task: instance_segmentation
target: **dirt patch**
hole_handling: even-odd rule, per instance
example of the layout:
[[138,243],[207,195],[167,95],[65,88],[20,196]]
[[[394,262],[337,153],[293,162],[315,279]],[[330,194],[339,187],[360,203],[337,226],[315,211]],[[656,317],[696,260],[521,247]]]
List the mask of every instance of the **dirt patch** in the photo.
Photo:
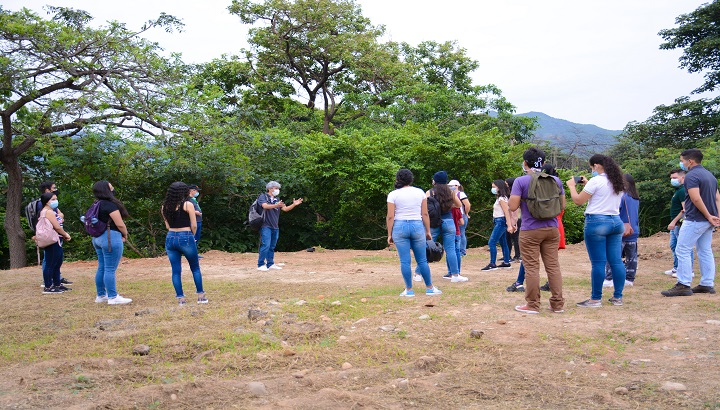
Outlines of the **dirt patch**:
[[[487,249],[472,249],[463,261],[463,272],[471,281],[457,285],[440,278],[445,272],[444,261],[430,265],[435,283],[445,293],[435,297],[424,296],[421,285],[414,300],[397,297],[403,288],[396,251],[325,250],[277,254],[276,260],[285,263],[283,270],[262,272],[256,270],[256,254],[231,254],[215,251],[204,254],[201,265],[209,305],[176,305],[167,258],[123,260],[117,276],[121,295],[135,299],[129,306],[110,306],[93,303],[95,262],[65,263],[62,274],[74,281],[73,291],[60,295],[42,295],[38,267],[0,272],[1,289],[0,307],[5,315],[0,338],[0,408],[43,408],[261,408],[265,409],[368,408],[396,409],[422,407],[449,408],[720,408],[720,301],[718,294],[666,299],[659,292],[674,285],[674,279],[661,273],[673,266],[666,233],[639,241],[640,261],[635,286],[625,290],[625,306],[579,309],[574,303],[588,298],[590,265],[583,243],[560,251],[567,311],[563,314],[550,313],[545,291],[541,315],[523,315],[512,308],[524,302],[523,294],[504,291],[517,276],[517,263],[511,269],[480,273],[488,260]],[[184,287],[190,303],[195,288],[185,264]],[[148,356],[132,355],[132,348],[140,343],[150,347]]]

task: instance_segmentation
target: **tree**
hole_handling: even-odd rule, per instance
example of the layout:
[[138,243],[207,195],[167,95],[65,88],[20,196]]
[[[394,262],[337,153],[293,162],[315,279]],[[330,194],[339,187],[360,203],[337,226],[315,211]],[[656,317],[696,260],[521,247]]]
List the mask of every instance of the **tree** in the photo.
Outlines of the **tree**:
[[110,21],[106,27],[90,28],[92,17],[84,11],[58,7],[47,7],[51,18],[46,20],[26,9],[14,13],[0,8],[0,114],[3,130],[0,162],[8,176],[7,209],[4,225],[9,244],[11,269],[26,266],[25,237],[20,221],[23,179],[21,158],[40,138],[66,138],[77,136],[84,128],[95,126],[110,127],[157,135],[166,129],[162,114],[172,109],[165,99],[162,87],[175,82],[183,72],[177,56],[171,61],[158,55],[159,46],[140,37],[143,32],[158,26],[170,31],[181,28],[179,20],[162,13],[158,19],[149,21],[138,31],[129,30],[121,23]]
[[249,0],[234,0],[228,10],[233,14],[238,15],[245,24],[265,23],[249,30],[249,42],[252,49],[243,51],[250,65],[250,74],[259,94],[271,94],[287,97],[293,94],[307,98],[307,107],[314,110],[319,96],[323,101],[323,133],[333,134],[333,122],[344,103],[343,97],[349,92],[365,91],[376,95],[369,104],[379,104],[382,100],[376,96],[384,85],[390,84],[393,63],[399,59],[392,52],[392,48],[379,44],[378,39],[384,32],[383,26],[373,26],[353,0],[266,0],[261,4],[256,4]]
[[[647,145],[650,151],[661,147],[689,148],[695,146],[704,139],[716,140],[720,138],[720,97],[692,100],[688,97],[680,97],[670,106],[663,105],[656,107],[652,116],[643,123],[629,123],[624,132],[625,136],[639,143]],[[680,58],[680,66],[692,73],[705,72],[705,81],[700,87],[692,91],[692,94],[714,91],[720,84],[720,0],[716,0],[708,4],[703,5],[691,13],[679,16],[676,20],[678,27],[662,30],[658,33],[666,42],[660,45],[661,49],[668,50],[683,48],[683,54]]]

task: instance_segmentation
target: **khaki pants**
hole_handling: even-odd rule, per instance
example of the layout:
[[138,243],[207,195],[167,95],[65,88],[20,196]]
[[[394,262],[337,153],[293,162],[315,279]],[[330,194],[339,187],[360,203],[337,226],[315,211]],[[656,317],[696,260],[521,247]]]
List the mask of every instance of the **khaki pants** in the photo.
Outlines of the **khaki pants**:
[[546,272],[551,293],[550,305],[553,310],[562,310],[564,306],[564,299],[562,295],[562,278],[558,258],[558,249],[560,237],[558,228],[542,228],[531,230],[521,230],[519,236],[520,248],[526,273],[525,284],[526,289],[525,296],[528,308],[540,311],[540,281],[539,274],[541,257]]

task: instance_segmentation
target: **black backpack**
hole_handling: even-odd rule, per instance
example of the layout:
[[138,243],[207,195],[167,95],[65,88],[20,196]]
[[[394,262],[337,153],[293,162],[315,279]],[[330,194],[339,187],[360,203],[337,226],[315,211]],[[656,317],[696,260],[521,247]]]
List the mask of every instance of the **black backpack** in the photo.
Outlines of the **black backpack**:
[[431,263],[439,261],[443,258],[444,250],[442,244],[438,242],[431,240],[426,240],[426,254],[428,263]]
[[249,208],[247,225],[249,226],[251,230],[255,231],[259,231],[263,224],[264,220],[265,209],[263,207],[259,213],[258,211],[258,200],[256,199]]
[[427,199],[427,206],[430,223],[430,228],[437,228],[442,225],[442,221],[441,217],[442,213],[441,210],[441,206],[438,200],[434,196],[434,192],[431,191],[431,195]]
[[29,226],[32,232],[36,232],[36,227],[39,217],[38,210],[38,206],[40,203],[40,197],[30,202],[25,208],[25,215],[28,220]]

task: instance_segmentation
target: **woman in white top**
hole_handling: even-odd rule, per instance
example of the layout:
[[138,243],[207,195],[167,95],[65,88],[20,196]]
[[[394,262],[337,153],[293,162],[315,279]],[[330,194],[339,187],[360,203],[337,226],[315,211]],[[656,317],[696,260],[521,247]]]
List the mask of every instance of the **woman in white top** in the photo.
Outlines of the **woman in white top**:
[[[592,177],[589,181],[582,177],[578,177],[579,183],[574,177],[566,182],[573,200],[576,205],[588,204],[585,213],[584,239],[592,267],[591,272],[591,298],[577,304],[578,307],[601,307],[602,293],[602,287],[605,275],[605,264],[609,264],[611,269],[615,288],[613,297],[608,300],[612,305],[621,306],[626,272],[621,256],[622,238],[624,230],[624,224],[619,216],[619,212],[624,190],[624,178],[622,172],[612,158],[597,153],[588,160],[592,170]],[[575,184],[584,184],[583,190],[578,193]]]
[[[507,183],[501,179],[493,181],[491,191],[496,196],[496,200],[493,206],[493,230],[490,236],[488,244],[490,253],[490,263],[480,270],[485,271],[495,270],[499,268],[510,268],[510,252],[507,240],[507,233],[512,233],[515,229],[512,223],[508,224],[508,221],[512,221],[508,205],[508,199],[510,195],[510,190]],[[503,255],[503,263],[496,265],[497,253],[497,244],[500,243]]]
[[430,222],[427,207],[427,197],[421,189],[411,186],[414,177],[411,171],[407,169],[400,169],[396,174],[395,190],[389,193],[387,200],[388,206],[386,218],[388,238],[388,244],[395,244],[400,260],[401,271],[405,284],[405,289],[399,296],[406,297],[414,297],[410,251],[412,249],[420,274],[425,282],[427,295],[436,295],[443,292],[433,286],[426,254],[426,240],[431,239]]

